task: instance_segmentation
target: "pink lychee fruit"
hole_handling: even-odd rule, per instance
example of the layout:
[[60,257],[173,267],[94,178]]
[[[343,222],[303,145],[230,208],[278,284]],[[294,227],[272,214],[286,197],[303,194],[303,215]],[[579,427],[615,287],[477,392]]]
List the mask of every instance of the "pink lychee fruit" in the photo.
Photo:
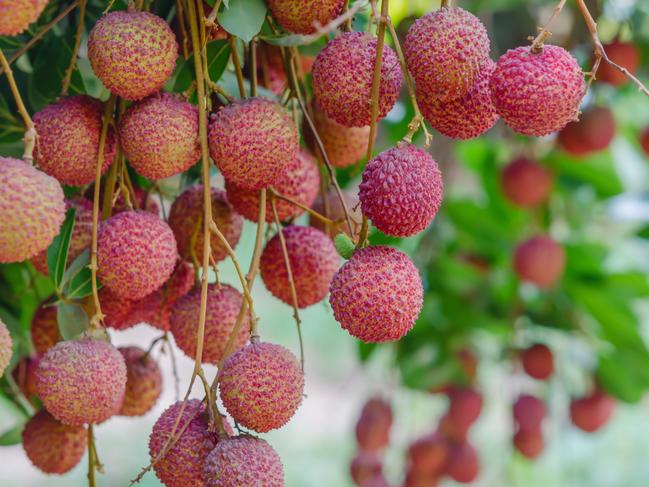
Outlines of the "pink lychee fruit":
[[513,441],[514,447],[524,456],[532,460],[538,458],[545,448],[545,442],[542,430],[540,427],[529,429],[520,429],[514,434]]
[[12,372],[13,377],[20,390],[27,399],[31,401],[35,395],[37,397],[36,382],[36,372],[40,359],[38,355],[31,357],[25,357],[17,363]]
[[477,478],[480,468],[479,458],[477,452],[473,446],[467,442],[452,444],[449,451],[449,458],[445,468],[445,474],[457,482],[462,483],[471,483]]
[[405,478],[402,487],[437,487],[439,484],[439,476],[435,475],[429,475],[421,474],[415,471],[407,470]]
[[447,416],[457,431],[467,431],[474,422],[479,418],[482,408],[483,399],[481,394],[477,391],[471,388],[465,387],[453,387],[448,393],[450,402]]
[[552,190],[553,181],[553,177],[551,172],[543,166],[534,161],[524,157],[518,157],[503,169],[501,176],[501,187],[506,198],[515,205],[524,208],[532,208],[541,204],[547,200]]
[[36,310],[31,322],[31,333],[32,343],[37,354],[44,354],[57,343],[61,340],[57,318],[57,307],[52,305],[41,304]]
[[362,486],[376,476],[382,474],[382,462],[380,457],[375,453],[360,451],[355,455],[350,464],[350,475],[352,479],[357,486]]
[[423,436],[414,441],[410,446],[408,450],[409,464],[410,471],[423,475],[430,476],[436,476],[441,473],[447,460],[448,454],[448,447],[447,442],[443,436],[439,433],[431,433]]
[[595,432],[608,422],[614,411],[615,407],[615,399],[601,390],[597,390],[589,395],[577,399],[573,399],[570,405],[570,415],[573,424],[582,430],[588,432]]
[[316,25],[324,26],[336,18],[340,13],[345,3],[345,0],[305,0],[300,2],[296,2],[292,0],[268,0],[268,5],[274,19],[287,31],[299,34],[310,34],[316,31]]
[[[637,47],[633,43],[620,41],[617,39],[603,46],[608,57],[617,64],[625,68],[633,75],[637,72],[640,62],[640,53]],[[627,83],[629,79],[626,75],[604,61],[602,61],[596,74],[596,79],[614,86],[621,86]]]
[[104,314],[104,326],[118,330],[128,329],[138,323],[131,319],[131,314],[135,301],[125,296],[120,296],[111,291],[108,287],[102,287],[98,293],[102,313]]
[[514,259],[514,265],[515,271],[519,278],[524,281],[530,282],[541,288],[551,288],[561,277],[565,267],[565,252],[562,246],[557,243],[548,236],[542,235],[531,238],[519,245],[516,249]]
[[534,430],[540,428],[544,419],[547,415],[547,408],[544,402],[537,397],[529,394],[522,394],[517,399],[513,406],[513,417],[520,430]]
[[311,226],[328,234],[332,239],[339,233],[344,233],[351,237],[356,237],[360,230],[362,216],[361,214],[358,196],[356,193],[348,190],[342,190],[341,192],[350,216],[352,227],[352,233],[350,233],[345,217],[344,209],[339,196],[335,190],[331,190],[326,194],[324,200],[320,194],[316,198],[312,206],[312,209],[334,221],[340,222],[335,225],[330,224],[328,225],[316,217],[310,216],[309,223]]
[[23,32],[29,25],[37,20],[49,1],[47,0],[0,0],[0,36],[15,36]]
[[138,347],[132,346],[128,347],[122,347],[118,349],[122,355],[126,364],[127,378],[124,399],[119,414],[125,416],[141,416],[148,412],[156,403],[161,393],[162,387],[162,374],[155,360],[145,351]]
[[0,377],[1,377],[11,361],[12,353],[13,342],[7,326],[0,319]]
[[379,452],[388,446],[393,419],[392,409],[390,403],[381,398],[376,397],[368,400],[363,407],[355,428],[355,434],[359,450],[367,452]]
[[527,374],[532,377],[539,380],[546,380],[551,376],[554,370],[554,360],[552,352],[547,345],[541,344],[535,344],[521,352],[521,361],[524,369]]
[[568,153],[575,156],[580,157],[584,156],[604,150],[609,146],[615,135],[616,129],[616,124],[612,111],[606,107],[591,107],[584,110],[577,121],[572,122],[567,125],[558,133],[557,140],[560,146]]

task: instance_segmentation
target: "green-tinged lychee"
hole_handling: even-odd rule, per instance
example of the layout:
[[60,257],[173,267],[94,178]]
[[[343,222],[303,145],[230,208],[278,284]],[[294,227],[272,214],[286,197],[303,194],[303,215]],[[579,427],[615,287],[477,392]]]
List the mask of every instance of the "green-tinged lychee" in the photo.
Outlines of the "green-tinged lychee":
[[126,364],[127,378],[124,398],[122,406],[119,414],[126,416],[141,416],[148,412],[156,403],[161,393],[162,385],[162,377],[161,372],[155,360],[146,352],[138,347],[132,346],[128,347],[122,347],[118,349],[122,355]]
[[345,4],[345,0],[305,0],[298,2],[291,0],[269,0],[267,2],[273,17],[283,28],[290,32],[301,34],[310,34],[316,31],[316,26],[323,26],[327,24],[337,17]]
[[13,344],[11,336],[7,327],[0,319],[0,376],[2,376],[5,370],[8,366],[11,360],[12,354],[12,348]]
[[23,32],[29,25],[37,20],[49,1],[47,0],[0,0],[0,36],[14,36]]
[[532,160],[520,156],[504,168],[501,175],[501,184],[503,192],[507,199],[515,205],[524,208],[530,208],[538,206],[547,200],[552,190],[553,178],[552,173],[543,166]]
[[560,279],[564,271],[566,258],[564,248],[548,236],[542,235],[531,238],[519,245],[516,249],[514,259],[514,268],[516,273],[521,280],[532,283],[541,288],[550,288]]
[[36,310],[31,322],[31,333],[32,343],[37,354],[44,354],[57,343],[61,340],[57,318],[57,306],[51,305],[41,304]]

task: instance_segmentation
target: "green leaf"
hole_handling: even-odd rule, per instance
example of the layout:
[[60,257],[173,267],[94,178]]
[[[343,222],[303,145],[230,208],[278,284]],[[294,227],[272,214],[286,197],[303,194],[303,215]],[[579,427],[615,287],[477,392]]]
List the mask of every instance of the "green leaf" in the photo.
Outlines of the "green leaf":
[[26,418],[25,421],[17,423],[14,427],[4,432],[0,436],[0,446],[8,446],[15,445],[21,443],[22,439],[22,433],[26,422]]
[[377,348],[377,343],[365,343],[359,340],[358,343],[358,351],[361,362],[366,362]]
[[50,245],[47,252],[47,258],[48,272],[54,284],[55,288],[59,293],[62,289],[62,284],[67,262],[71,237],[74,228],[76,209],[72,206],[66,213],[66,217],[60,232],[54,239]]
[[642,399],[645,387],[637,381],[633,370],[628,367],[629,364],[625,363],[624,357],[620,354],[614,354],[616,355],[600,357],[597,374],[600,383],[605,390],[619,399],[629,403],[637,403]]
[[566,178],[574,181],[591,185],[601,197],[609,197],[614,196],[620,193],[624,190],[622,183],[616,171],[612,157],[609,151],[604,151],[600,153],[595,154],[585,159],[574,159],[562,153],[554,153],[552,157],[548,162],[552,165],[562,178]]
[[260,31],[265,19],[267,7],[263,0],[231,0],[228,7],[221,11],[218,16],[218,22],[229,33],[241,39],[245,42],[250,42]]
[[347,260],[350,259],[354,252],[355,248],[354,243],[348,235],[344,233],[339,233],[334,237],[334,242],[336,249],[340,256]]
[[84,298],[92,293],[92,273],[88,266],[89,260],[89,250],[85,249],[70,266],[64,276],[65,285],[63,294],[67,299],[72,300]]
[[75,303],[62,302],[58,304],[57,311],[57,320],[60,332],[63,339],[66,340],[72,339],[87,330],[89,323],[89,319],[85,311],[80,305]]
[[[210,76],[210,80],[217,82],[221,77],[227,66],[231,51],[227,40],[217,40],[208,44],[206,48],[206,55],[208,62],[208,71]],[[176,69],[175,80],[172,91],[177,92],[181,92],[185,91],[189,88],[194,77],[194,59],[192,54],[187,60],[180,59],[179,63]]]

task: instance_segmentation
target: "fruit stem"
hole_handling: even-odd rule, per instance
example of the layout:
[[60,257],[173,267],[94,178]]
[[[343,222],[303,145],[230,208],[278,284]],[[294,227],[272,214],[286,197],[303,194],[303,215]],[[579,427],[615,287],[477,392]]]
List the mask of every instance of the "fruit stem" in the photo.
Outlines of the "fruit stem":
[[291,198],[281,194],[270,187],[268,190],[272,198],[275,198],[283,200],[303,210],[312,216],[316,218],[326,225],[331,225],[335,229],[340,222],[339,221],[335,221],[323,215],[309,207]]
[[79,15],[77,29],[70,62],[62,82],[62,88],[61,95],[63,96],[67,95],[73,72],[76,66],[77,59],[81,41],[84,31],[87,0],[79,0]]
[[250,91],[251,97],[257,96],[257,88],[258,82],[257,71],[257,67],[256,40],[252,39],[249,44],[250,58],[250,82],[251,80]]
[[244,79],[240,60],[237,48],[236,37],[229,34],[228,36],[228,40],[231,50],[231,55],[235,69],[236,76],[241,99],[242,98],[246,98],[246,92],[244,83]]
[[[117,151],[114,162],[110,167],[104,182],[104,192],[102,206],[102,212],[101,219],[104,220],[110,217],[112,213],[113,202],[115,186],[119,169],[123,166],[123,154],[120,145],[117,143]],[[124,113],[126,106],[125,100],[119,98],[118,107],[118,112],[119,118]]]
[[378,102],[380,87],[383,49],[385,41],[385,35],[387,20],[389,9],[389,0],[381,0],[381,11],[380,15],[376,20],[378,24],[376,54],[371,89],[371,104],[370,106],[371,114],[370,130],[367,153],[367,158],[369,161],[372,157],[374,141],[376,134],[378,113],[379,109]]
[[222,2],[222,0],[216,0],[214,6],[209,15],[206,19],[205,23],[210,26],[216,26],[217,24],[215,23],[217,16],[219,10]]
[[544,43],[552,34],[549,29],[554,21],[560,14],[567,0],[560,0],[554,9],[553,12],[548,21],[542,28],[539,28],[539,32],[536,37],[532,39],[531,50],[532,52],[537,53],[541,51]]
[[186,21],[182,4],[182,0],[175,0],[176,8],[176,17],[177,17],[180,30],[180,34],[182,38],[182,45],[183,57],[186,61],[189,56],[188,42],[188,38],[186,25]]
[[369,223],[367,217],[363,214],[362,218],[361,227],[358,240],[356,247],[357,249],[366,246],[366,242],[368,237],[369,227]]

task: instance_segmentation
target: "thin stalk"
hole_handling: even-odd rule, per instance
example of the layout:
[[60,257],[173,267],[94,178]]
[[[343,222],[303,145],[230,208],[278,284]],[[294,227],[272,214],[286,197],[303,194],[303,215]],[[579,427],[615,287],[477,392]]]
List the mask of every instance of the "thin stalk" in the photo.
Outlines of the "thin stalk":
[[77,58],[82,36],[83,36],[85,23],[85,16],[87,0],[80,0],[79,5],[79,18],[70,62],[62,82],[62,90],[61,92],[62,96],[67,95],[73,72],[76,66]]
[[242,98],[246,98],[246,93],[241,63],[238,52],[236,42],[236,37],[228,34],[228,40],[231,50],[231,55],[235,69],[236,76],[241,99]]

